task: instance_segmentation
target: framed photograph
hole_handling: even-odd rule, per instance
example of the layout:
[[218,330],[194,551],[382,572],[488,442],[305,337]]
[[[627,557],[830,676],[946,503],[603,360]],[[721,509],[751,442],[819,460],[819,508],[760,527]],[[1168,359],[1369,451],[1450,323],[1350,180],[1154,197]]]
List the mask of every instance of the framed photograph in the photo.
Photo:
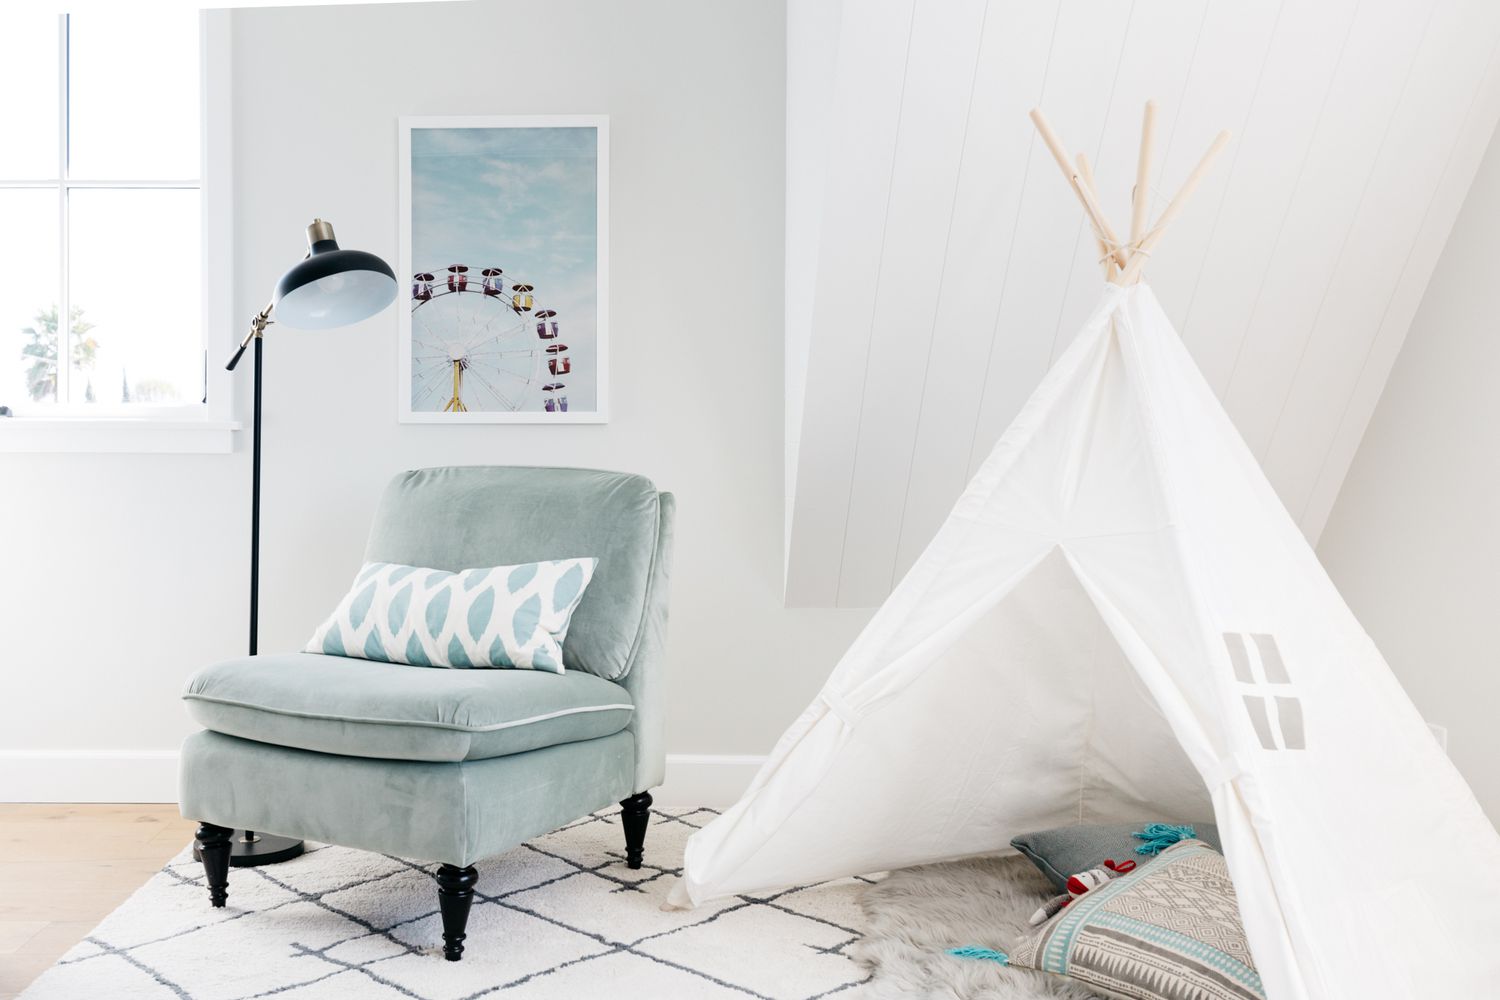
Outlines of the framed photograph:
[[406,423],[603,423],[608,416],[608,120],[606,116],[438,116],[400,118],[400,254],[399,419]]

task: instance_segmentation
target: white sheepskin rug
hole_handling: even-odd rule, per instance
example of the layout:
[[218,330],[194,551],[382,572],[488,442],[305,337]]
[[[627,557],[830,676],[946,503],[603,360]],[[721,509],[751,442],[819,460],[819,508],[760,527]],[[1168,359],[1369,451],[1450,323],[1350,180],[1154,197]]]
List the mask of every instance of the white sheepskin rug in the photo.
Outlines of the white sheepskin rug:
[[873,974],[858,996],[875,1000],[1098,1000],[1097,994],[1055,976],[1003,966],[992,961],[963,959],[946,954],[947,949],[973,944],[1007,953],[1031,929],[1026,922],[1041,902],[1055,894],[1049,882],[1022,857],[989,857],[896,871],[863,889],[864,937],[846,948],[846,953]]

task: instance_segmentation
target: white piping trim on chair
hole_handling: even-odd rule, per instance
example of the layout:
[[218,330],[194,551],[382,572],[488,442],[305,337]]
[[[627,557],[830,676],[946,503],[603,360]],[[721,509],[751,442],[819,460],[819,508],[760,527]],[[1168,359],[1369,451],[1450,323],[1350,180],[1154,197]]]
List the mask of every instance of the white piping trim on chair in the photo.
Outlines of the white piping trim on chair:
[[183,695],[184,700],[195,700],[290,717],[359,724],[406,726],[421,728],[452,730],[471,733],[499,731],[575,714],[620,710],[635,711],[632,703],[575,707],[510,721],[482,726],[471,726],[455,723],[432,722],[415,720],[383,719],[361,717],[357,718],[317,713],[301,712],[257,705],[231,700],[190,693]]

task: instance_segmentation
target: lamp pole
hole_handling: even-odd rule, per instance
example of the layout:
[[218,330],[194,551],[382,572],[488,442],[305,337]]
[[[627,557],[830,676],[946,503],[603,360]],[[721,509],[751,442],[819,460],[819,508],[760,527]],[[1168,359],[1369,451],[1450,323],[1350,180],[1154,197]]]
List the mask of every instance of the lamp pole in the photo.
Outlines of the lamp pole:
[[[395,275],[382,259],[366,252],[340,250],[330,224],[317,218],[307,228],[309,253],[278,280],[272,300],[254,317],[245,336],[225,367],[233,372],[253,341],[253,390],[251,516],[248,653],[258,655],[259,567],[262,445],[262,392],[264,335],[275,309],[288,326],[304,329],[330,329],[354,323],[379,313],[395,299]],[[230,864],[239,867],[290,861],[305,851],[302,840],[245,830],[233,838]],[[354,281],[326,281],[338,275],[361,279]]]
[[[248,654],[254,657],[258,652],[258,616],[262,433],[264,331],[271,323],[270,317],[275,302],[267,304],[252,320],[249,331],[226,366],[226,370],[234,371],[248,346],[253,342],[253,390],[251,516]],[[304,852],[306,844],[300,839],[264,834],[247,829],[232,835],[230,864],[237,867],[254,866],[291,860]]]
[[258,654],[258,610],[261,465],[263,347],[265,330],[272,322],[270,317],[275,305],[273,301],[267,304],[252,320],[249,331],[226,366],[226,370],[234,371],[248,344],[254,343],[253,372],[251,543],[250,565],[248,654],[253,656]]
[[251,534],[248,654],[254,657],[258,652],[259,537],[260,533],[262,390],[264,337],[257,333],[254,345],[253,412]]

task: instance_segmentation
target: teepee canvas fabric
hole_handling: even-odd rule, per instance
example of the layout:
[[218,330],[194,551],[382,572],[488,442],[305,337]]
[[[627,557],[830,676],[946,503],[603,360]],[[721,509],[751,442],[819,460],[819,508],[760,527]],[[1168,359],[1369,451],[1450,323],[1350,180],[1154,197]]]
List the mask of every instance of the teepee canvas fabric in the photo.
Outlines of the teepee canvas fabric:
[[1013,835],[1048,826],[1111,821],[1215,819],[1253,952],[1270,1000],[1492,995],[1500,975],[1500,838],[1318,563],[1188,354],[1148,286],[1108,287],[1099,306],[1001,439],[928,548],[836,667],[820,695],[783,736],[743,799],[689,841],[677,903],[1002,850]]

